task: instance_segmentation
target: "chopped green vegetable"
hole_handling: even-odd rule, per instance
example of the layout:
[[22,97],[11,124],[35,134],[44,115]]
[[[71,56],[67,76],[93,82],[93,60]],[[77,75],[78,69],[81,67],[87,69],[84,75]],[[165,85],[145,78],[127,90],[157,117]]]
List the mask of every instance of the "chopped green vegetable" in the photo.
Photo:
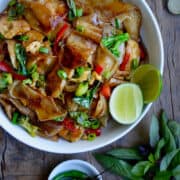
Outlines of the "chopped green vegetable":
[[61,79],[67,79],[67,73],[63,70],[59,70],[58,69],[57,74]]
[[115,25],[116,29],[120,29],[120,24],[119,19],[115,18],[114,22],[115,20]]
[[19,35],[21,36],[17,36],[17,40],[22,41],[28,41],[29,39],[30,38],[26,35]]
[[8,11],[8,19],[10,20],[14,20],[21,16],[22,14],[23,16],[24,10],[25,8],[23,4],[19,3],[16,1],[10,1],[9,6],[10,7]]
[[38,81],[38,80],[40,76],[38,72],[33,72],[32,74],[32,78],[34,82]]
[[78,67],[75,69],[75,73],[76,77],[81,77],[85,71],[85,68],[83,67]]
[[128,41],[129,39],[129,35],[128,33],[124,33],[122,34],[115,35],[108,37],[103,37],[101,41],[102,45],[106,46],[105,47],[111,51],[111,53],[117,57],[121,56],[120,55],[119,46],[124,42]]
[[98,120],[92,120],[91,123],[91,128],[94,129],[98,129],[101,125],[100,121]]
[[98,88],[100,84],[100,82],[98,82],[96,86],[93,88],[87,91],[87,92],[84,96],[80,97],[74,97],[73,100],[74,102],[86,108],[89,108],[93,99],[94,94],[96,93]]
[[80,32],[84,32],[85,29],[84,26],[78,25],[77,27],[76,25],[76,30]]
[[0,78],[0,92],[1,92],[5,89],[6,89],[8,85],[12,84],[13,80],[12,75],[9,73],[2,73],[2,76]]
[[37,135],[38,127],[33,125],[29,122],[29,117],[27,116],[21,115],[19,119],[18,120],[18,124],[23,128],[33,137]]
[[30,68],[29,70],[28,68],[28,74],[31,75],[35,72],[37,72],[37,64],[33,64]]
[[39,74],[39,77],[37,81],[36,82],[36,87],[39,88],[45,88],[46,84],[45,80],[45,76],[41,74]]
[[21,44],[18,43],[15,45],[15,49],[16,57],[19,63],[19,73],[23,75],[27,75],[28,73],[27,74],[26,63],[27,57],[25,49]]
[[87,136],[88,141],[92,141],[96,139],[96,134],[94,133],[88,134],[88,138]]
[[58,117],[54,118],[54,121],[61,122],[64,120],[64,117]]
[[109,79],[111,76],[111,72],[108,70],[107,70],[103,73],[103,77],[106,79]]
[[74,1],[75,0],[66,0],[67,2],[67,4],[69,8],[69,15],[68,13],[69,19],[70,21],[74,20],[75,17],[79,17],[83,15],[83,10],[82,9],[78,9],[77,10],[76,5]]
[[25,85],[29,85],[33,83],[31,79],[26,79],[24,80],[23,81],[24,86]]
[[18,117],[21,115],[17,112],[14,112],[12,116],[12,120],[11,120],[13,124],[17,124],[18,122],[17,123],[18,119]]
[[49,49],[45,47],[40,47],[39,50],[40,53],[48,54],[49,53]]
[[78,96],[83,96],[85,93],[86,95],[86,93],[88,90],[88,82],[82,82],[84,83],[80,83],[76,90],[75,95]]
[[132,62],[131,66],[132,70],[134,70],[138,68],[139,64],[139,60],[137,59],[133,59]]

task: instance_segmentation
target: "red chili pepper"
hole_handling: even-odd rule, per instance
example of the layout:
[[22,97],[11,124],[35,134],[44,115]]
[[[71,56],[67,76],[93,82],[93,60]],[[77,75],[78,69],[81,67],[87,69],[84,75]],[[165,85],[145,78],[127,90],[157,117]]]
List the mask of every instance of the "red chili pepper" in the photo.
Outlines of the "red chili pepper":
[[130,59],[130,54],[128,53],[126,53],[123,60],[122,64],[120,66],[120,70],[123,71],[125,70],[126,66]]
[[111,95],[111,89],[109,85],[108,84],[104,84],[101,89],[101,91],[100,91],[103,96],[107,99],[109,99]]
[[22,75],[18,74],[15,72],[14,71],[10,65],[3,61],[0,61],[0,71],[7,72],[12,74],[14,79],[18,80],[22,80],[26,79],[26,77]]
[[104,68],[100,65],[96,65],[95,68],[95,72],[99,74],[100,75],[102,73],[103,69]]
[[101,129],[100,128],[98,129],[86,129],[85,132],[87,135],[92,134],[96,134],[96,136],[100,136],[101,134]]
[[65,118],[63,122],[62,121],[62,125],[64,125],[64,127],[70,131],[75,131],[76,130],[75,123],[74,121],[68,118]]
[[65,32],[68,28],[69,27],[67,23],[65,23],[58,32],[56,38],[54,42],[53,50],[56,55],[58,51],[58,46],[59,42],[62,38]]

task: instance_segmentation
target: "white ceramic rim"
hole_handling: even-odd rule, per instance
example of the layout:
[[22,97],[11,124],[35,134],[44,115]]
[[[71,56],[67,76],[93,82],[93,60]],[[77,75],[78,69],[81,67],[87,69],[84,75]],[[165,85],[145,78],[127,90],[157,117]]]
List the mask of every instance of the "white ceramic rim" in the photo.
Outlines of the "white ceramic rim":
[[[113,138],[105,142],[100,143],[99,145],[93,146],[89,146],[86,148],[82,148],[75,152],[73,150],[63,151],[60,149],[55,149],[49,146],[42,146],[42,144],[40,143],[36,143],[35,145],[34,141],[30,141],[23,137],[20,137],[17,133],[13,133],[10,128],[6,128],[6,125],[2,124],[0,124],[1,127],[12,136],[19,141],[33,148],[38,149],[42,151],[60,154],[72,154],[86,152],[95,150],[101,148],[110,144],[123,137],[131,131],[144,117],[150,109],[152,105],[152,103],[151,103],[149,104],[148,104],[141,115],[139,119],[126,130],[118,136],[116,136]],[[159,39],[158,39],[160,46],[160,63],[161,61],[160,67],[159,69],[161,74],[163,74],[164,66],[164,50],[162,37],[158,23],[152,11],[149,6],[145,0],[142,0],[144,4],[144,5],[151,17],[156,31],[158,35]]]
[[[80,164],[88,169],[91,169],[94,173],[95,174],[97,175],[101,173],[95,168],[96,167],[90,164],[90,163],[83,160],[75,159],[71,160],[63,161],[63,162],[58,164],[51,172],[49,175],[48,180],[52,180],[49,178],[52,178],[56,176],[57,174],[54,173],[62,167],[62,166],[70,164],[69,165],[71,166],[72,164],[77,165],[75,164]],[[102,180],[102,176],[99,176],[99,180]],[[70,168],[68,169],[66,170],[68,170],[72,169]]]

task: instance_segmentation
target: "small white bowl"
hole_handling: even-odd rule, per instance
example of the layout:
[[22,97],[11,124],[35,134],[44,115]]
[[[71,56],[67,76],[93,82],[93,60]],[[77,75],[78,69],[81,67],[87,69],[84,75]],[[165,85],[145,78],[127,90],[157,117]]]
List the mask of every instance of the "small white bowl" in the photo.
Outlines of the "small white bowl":
[[[61,163],[54,168],[50,174],[48,178],[48,180],[54,180],[52,179],[60,173],[72,170],[78,170],[85,173],[91,177],[93,177],[100,174],[100,172],[93,166],[89,163],[85,161],[79,160],[69,160],[65,161]],[[97,180],[102,180],[102,176],[98,176]]]

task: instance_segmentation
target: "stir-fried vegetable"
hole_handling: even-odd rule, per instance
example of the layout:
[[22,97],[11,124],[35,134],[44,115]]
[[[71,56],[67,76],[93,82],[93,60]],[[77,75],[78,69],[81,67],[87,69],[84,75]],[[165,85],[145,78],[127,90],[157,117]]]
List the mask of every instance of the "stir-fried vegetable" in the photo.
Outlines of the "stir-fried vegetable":
[[19,35],[21,36],[17,36],[16,39],[20,41],[28,41],[29,39],[30,38],[26,35]]
[[26,63],[27,57],[25,48],[20,44],[19,43],[15,45],[15,49],[16,57],[19,63],[19,73],[23,75],[27,75]]
[[81,82],[76,90],[75,95],[78,96],[83,96],[85,93],[86,95],[86,93],[88,90],[88,82],[83,82],[82,84]]
[[57,74],[61,79],[66,79],[67,77],[67,73],[63,70],[59,70],[58,69]]
[[122,64],[120,66],[120,70],[123,71],[125,70],[126,66],[130,59],[130,54],[128,53],[126,53],[123,60]]
[[76,77],[80,77],[85,71],[85,68],[83,67],[77,67],[75,70],[75,75]]
[[45,47],[40,47],[39,50],[40,53],[48,54],[49,53],[49,49]]
[[108,49],[112,52],[112,54],[116,56],[117,57],[121,56],[120,55],[119,46],[124,42],[128,41],[129,39],[129,35],[128,33],[125,33],[121,34],[115,35],[108,37],[106,37],[102,38],[102,39],[101,43]]

